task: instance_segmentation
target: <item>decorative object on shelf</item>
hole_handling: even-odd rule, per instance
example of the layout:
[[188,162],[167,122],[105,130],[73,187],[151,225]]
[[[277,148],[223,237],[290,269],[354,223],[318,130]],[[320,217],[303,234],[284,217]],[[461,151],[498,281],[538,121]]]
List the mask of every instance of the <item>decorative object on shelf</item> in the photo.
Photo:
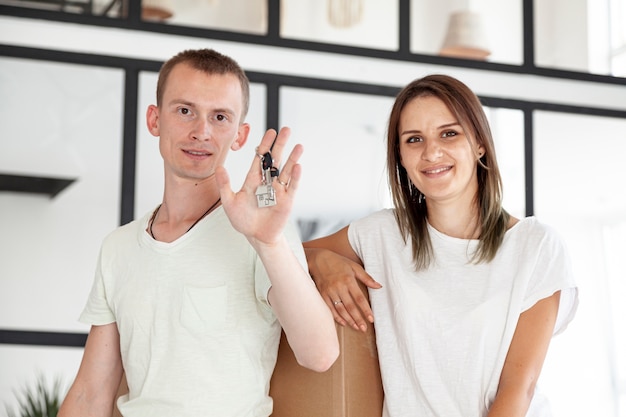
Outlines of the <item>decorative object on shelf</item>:
[[484,33],[481,16],[476,12],[468,10],[453,12],[450,16],[447,32],[439,55],[461,58],[480,60],[485,60],[491,53],[489,49],[487,39]]
[[363,0],[328,0],[328,18],[331,25],[337,28],[349,28],[357,24],[361,21],[363,14]]
[[174,4],[172,0],[142,0],[142,19],[145,20],[158,21],[162,21],[166,20],[170,18],[174,15]]

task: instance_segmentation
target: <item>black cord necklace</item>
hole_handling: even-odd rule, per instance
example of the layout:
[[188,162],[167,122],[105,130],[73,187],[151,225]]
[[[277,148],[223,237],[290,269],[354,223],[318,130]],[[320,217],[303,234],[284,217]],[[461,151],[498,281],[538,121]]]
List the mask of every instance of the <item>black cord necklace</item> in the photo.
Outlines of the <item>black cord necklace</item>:
[[[216,202],[192,224],[189,228],[185,233],[189,232],[195,225],[212,211],[219,203],[221,199],[222,198],[218,198]],[[155,210],[152,215],[149,222],[149,232],[152,238],[156,240],[155,236],[153,232],[153,224],[156,218],[158,212],[161,207],[161,203]]]

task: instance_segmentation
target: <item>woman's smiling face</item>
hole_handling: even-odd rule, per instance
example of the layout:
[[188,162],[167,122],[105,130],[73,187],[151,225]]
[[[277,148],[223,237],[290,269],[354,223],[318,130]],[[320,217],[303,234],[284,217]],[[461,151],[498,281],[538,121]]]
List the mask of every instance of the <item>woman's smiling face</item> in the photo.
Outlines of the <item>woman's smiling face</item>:
[[441,202],[466,197],[473,198],[478,190],[477,171],[477,160],[484,151],[483,146],[477,146],[474,138],[466,135],[460,123],[443,101],[436,97],[427,95],[417,97],[408,102],[401,112],[398,131],[401,162],[413,184],[426,196],[427,200]]

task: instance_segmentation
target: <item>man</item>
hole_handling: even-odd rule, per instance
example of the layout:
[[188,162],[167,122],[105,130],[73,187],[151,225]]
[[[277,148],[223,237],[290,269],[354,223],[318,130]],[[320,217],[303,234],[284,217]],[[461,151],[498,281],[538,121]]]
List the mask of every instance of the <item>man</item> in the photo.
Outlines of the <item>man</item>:
[[[162,66],[157,87],[157,104],[147,109],[147,128],[158,140],[164,163],[165,184],[162,204],[141,218],[113,231],[103,242],[93,287],[80,320],[92,325],[78,374],[61,408],[59,417],[110,416],[123,371],[126,376],[130,392],[117,401],[123,416],[269,416],[273,408],[268,392],[282,326],[300,364],[317,371],[327,370],[338,356],[338,343],[332,316],[307,273],[303,248],[288,218],[302,170],[297,163],[303,148],[296,144],[280,172],[277,168],[290,133],[285,127],[278,134],[270,129],[265,133],[241,191],[234,193],[223,165],[229,150],[238,151],[246,142],[250,126],[244,122],[248,107],[249,89],[247,77],[235,61],[210,49],[182,51]],[[275,205],[260,205],[270,191]]]

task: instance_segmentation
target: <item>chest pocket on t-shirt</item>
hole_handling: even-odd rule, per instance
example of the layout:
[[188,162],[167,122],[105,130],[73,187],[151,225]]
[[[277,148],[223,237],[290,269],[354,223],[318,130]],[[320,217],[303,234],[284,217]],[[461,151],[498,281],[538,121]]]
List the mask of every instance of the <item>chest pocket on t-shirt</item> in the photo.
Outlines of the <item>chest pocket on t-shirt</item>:
[[201,287],[185,286],[183,290],[183,296],[180,317],[181,324],[190,331],[195,332],[199,332],[218,329],[224,327],[226,322],[227,304],[227,285],[209,288]]

